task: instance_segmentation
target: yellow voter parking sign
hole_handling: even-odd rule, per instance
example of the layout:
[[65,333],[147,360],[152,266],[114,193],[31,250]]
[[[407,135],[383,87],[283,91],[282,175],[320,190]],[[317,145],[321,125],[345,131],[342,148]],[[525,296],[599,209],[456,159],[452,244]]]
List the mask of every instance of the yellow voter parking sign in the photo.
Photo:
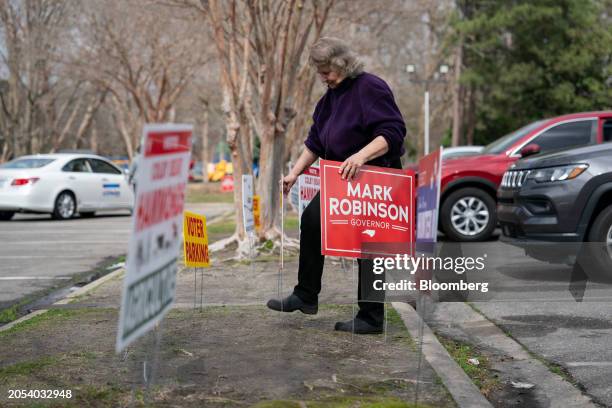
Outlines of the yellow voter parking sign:
[[254,195],[253,198],[253,207],[254,223],[256,231],[260,231],[261,227],[261,207],[260,196],[258,195]]
[[185,210],[183,219],[184,223],[183,231],[184,245],[184,256],[185,266],[190,267],[206,267],[210,266],[210,262],[206,224],[206,217]]

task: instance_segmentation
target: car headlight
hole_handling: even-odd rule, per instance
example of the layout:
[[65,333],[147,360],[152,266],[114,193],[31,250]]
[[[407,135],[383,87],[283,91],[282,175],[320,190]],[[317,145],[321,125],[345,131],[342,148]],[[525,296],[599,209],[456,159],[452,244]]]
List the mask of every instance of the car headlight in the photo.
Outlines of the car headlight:
[[572,165],[554,167],[532,170],[528,178],[540,183],[559,181],[574,179],[584,172],[588,168],[588,164],[578,164]]

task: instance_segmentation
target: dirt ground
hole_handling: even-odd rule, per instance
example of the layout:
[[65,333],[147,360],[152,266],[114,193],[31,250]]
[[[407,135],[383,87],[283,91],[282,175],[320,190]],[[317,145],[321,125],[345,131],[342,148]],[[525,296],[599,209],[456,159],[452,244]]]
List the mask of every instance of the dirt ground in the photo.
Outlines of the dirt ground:
[[[204,282],[203,309],[199,309],[200,293],[194,291],[194,270],[182,270],[178,276],[176,304],[157,331],[150,332],[119,356],[114,351],[122,279],[116,278],[61,309],[54,309],[0,335],[0,406],[90,406],[94,407],[121,406],[288,407],[413,407],[418,379],[418,407],[454,407],[455,403],[424,358],[420,362],[414,340],[410,338],[399,317],[389,305],[387,334],[361,336],[333,331],[334,322],[352,318],[355,293],[351,262],[344,264],[327,262],[318,314],[310,317],[299,313],[281,314],[268,310],[264,305],[268,298],[277,294],[278,264],[272,259],[251,264],[226,262],[197,273],[198,286]],[[9,389],[71,389],[74,397],[70,400],[11,400],[7,398]],[[297,259],[289,257],[283,273],[283,293],[290,292],[296,280]],[[144,365],[151,384],[145,387]],[[198,308],[194,310],[194,297]]]

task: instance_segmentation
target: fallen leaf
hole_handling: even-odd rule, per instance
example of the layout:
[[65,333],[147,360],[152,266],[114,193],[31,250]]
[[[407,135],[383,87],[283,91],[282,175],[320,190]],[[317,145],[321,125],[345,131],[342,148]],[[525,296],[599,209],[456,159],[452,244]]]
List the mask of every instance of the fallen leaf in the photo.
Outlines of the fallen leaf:
[[527,383],[523,382],[519,382],[511,381],[511,384],[513,388],[520,389],[530,389],[536,386],[534,385],[536,384]]

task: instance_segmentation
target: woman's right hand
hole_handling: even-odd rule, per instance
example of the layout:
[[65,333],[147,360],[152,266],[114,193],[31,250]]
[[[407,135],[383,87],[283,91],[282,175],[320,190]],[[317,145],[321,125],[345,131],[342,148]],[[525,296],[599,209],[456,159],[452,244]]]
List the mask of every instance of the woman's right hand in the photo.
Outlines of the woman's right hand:
[[282,181],[283,183],[283,192],[286,196],[287,195],[291,189],[291,188],[295,183],[297,179],[297,176],[292,173],[290,173],[290,174],[284,177]]

